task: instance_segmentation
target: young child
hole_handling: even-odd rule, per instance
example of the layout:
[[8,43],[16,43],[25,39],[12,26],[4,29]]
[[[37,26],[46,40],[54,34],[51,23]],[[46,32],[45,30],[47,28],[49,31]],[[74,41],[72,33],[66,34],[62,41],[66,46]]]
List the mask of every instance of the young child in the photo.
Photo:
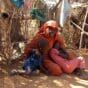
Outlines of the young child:
[[24,69],[20,70],[22,69],[15,70],[17,69],[13,69],[11,72],[11,75],[20,74],[28,74],[39,73],[40,66],[41,58],[41,57],[37,49],[33,49],[30,54],[24,61],[22,68]]

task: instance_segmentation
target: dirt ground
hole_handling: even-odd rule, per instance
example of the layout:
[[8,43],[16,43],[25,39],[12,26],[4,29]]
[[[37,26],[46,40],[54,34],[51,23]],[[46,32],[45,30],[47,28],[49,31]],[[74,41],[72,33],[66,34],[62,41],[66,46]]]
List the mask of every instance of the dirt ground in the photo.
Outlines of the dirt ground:
[[[85,80],[81,79],[76,76],[71,74],[71,75],[64,74],[60,76],[46,76],[46,75],[41,73],[41,74],[34,76],[20,76],[18,75],[14,76],[10,76],[8,75],[8,71],[12,69],[13,67],[14,69],[14,65],[9,66],[11,67],[10,68],[6,68],[4,65],[0,64],[0,88],[88,88],[88,80]],[[86,66],[88,70],[88,56],[86,56],[85,58],[86,62]],[[17,64],[16,62],[15,66],[17,66]],[[3,64],[5,64],[4,62]]]
[[0,88],[88,88],[88,81],[82,80],[76,77],[77,76],[69,75],[63,75],[59,77],[52,77],[54,76],[49,77],[45,75],[42,74],[38,76],[25,77],[19,76],[15,76],[11,77],[9,76],[1,77],[0,80]]

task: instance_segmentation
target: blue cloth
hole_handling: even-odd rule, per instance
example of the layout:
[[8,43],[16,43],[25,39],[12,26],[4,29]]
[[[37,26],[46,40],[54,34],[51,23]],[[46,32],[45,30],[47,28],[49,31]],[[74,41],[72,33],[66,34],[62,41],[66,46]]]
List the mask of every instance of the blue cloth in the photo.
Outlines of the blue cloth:
[[19,8],[24,4],[24,0],[9,0],[18,8]]
[[24,61],[23,68],[24,70],[28,71],[28,67],[29,69],[30,67],[31,71],[36,71],[34,70],[40,69],[41,57],[33,52],[33,54],[32,52],[30,56],[29,54],[29,57]]

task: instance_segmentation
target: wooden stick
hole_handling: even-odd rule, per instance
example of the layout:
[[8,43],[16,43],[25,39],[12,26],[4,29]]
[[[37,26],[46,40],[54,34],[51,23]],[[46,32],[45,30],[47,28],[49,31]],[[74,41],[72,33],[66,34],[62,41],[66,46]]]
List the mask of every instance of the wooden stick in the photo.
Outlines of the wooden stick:
[[73,6],[74,4],[75,3],[71,4],[71,6],[73,9],[75,8],[79,8],[82,7],[80,8],[87,7],[88,7],[88,3],[79,3],[79,5]]
[[55,11],[55,10],[61,2],[63,0],[59,0],[55,7],[51,10],[54,11]]
[[70,22],[80,30],[82,31],[82,28],[78,25],[72,21]]
[[[70,22],[75,26],[81,31],[82,31],[82,28],[78,25],[72,21]],[[88,35],[88,32],[83,31],[83,35],[84,34]],[[86,22],[85,25],[88,25]]]
[[79,50],[80,49],[81,49],[83,37],[85,24],[86,22],[88,11],[88,6],[87,8],[84,20],[83,24],[82,29],[80,40]]
[[88,37],[88,32],[85,32],[84,30],[83,34],[86,34]]

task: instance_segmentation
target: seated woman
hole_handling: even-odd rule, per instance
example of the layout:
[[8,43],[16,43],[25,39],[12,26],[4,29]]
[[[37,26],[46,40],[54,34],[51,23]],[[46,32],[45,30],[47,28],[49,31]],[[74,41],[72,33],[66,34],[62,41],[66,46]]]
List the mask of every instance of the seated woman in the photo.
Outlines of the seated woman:
[[[23,56],[24,58],[28,58],[27,57],[30,53],[32,49],[37,49],[39,51],[43,58],[42,57],[43,61],[42,59],[43,63],[42,64],[47,71],[48,71],[49,75],[53,75],[57,76],[60,75],[65,72],[66,73],[70,73],[74,72],[74,70],[78,68],[83,70],[84,68],[85,70],[85,60],[83,58],[77,57],[79,58],[69,60],[67,59],[69,55],[66,52],[66,51],[63,53],[67,54],[65,59],[65,57],[63,57],[63,54],[61,57],[60,50],[56,48],[55,47],[57,46],[54,47],[55,44],[60,46],[60,48],[64,50],[65,48],[65,44],[63,39],[59,33],[60,29],[60,28],[57,23],[57,22],[53,20],[49,20],[51,21],[48,21],[42,26],[37,34],[30,43],[26,46]],[[38,41],[40,40],[41,38],[43,41],[47,41],[47,43],[44,47],[44,48],[39,47]]]

